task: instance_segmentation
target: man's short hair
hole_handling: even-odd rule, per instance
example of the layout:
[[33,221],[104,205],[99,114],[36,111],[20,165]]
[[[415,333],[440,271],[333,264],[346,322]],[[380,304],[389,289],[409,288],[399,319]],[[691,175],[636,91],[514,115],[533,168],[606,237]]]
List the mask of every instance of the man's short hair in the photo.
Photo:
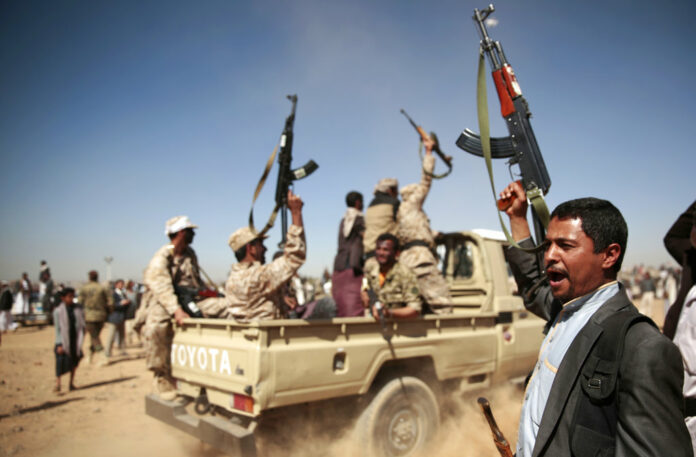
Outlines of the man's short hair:
[[393,243],[396,252],[400,250],[400,244],[398,238],[394,235],[390,233],[384,233],[380,235],[379,235],[376,241],[376,243],[378,243],[382,241],[391,240]]
[[351,191],[346,195],[346,199],[345,199],[347,207],[355,207],[356,203],[359,201],[363,201],[363,197],[361,193],[356,191]]
[[89,280],[93,281],[97,281],[98,279],[98,273],[96,270],[92,270],[88,272],[88,276]]
[[621,252],[617,261],[613,266],[613,270],[618,273],[620,269],[626,249],[628,232],[627,224],[620,211],[609,201],[591,197],[569,200],[557,206],[551,214],[551,218],[565,219],[570,218],[580,218],[582,230],[593,241],[594,247],[593,253],[599,253],[613,243],[619,244]]
[[59,291],[59,297],[62,298],[71,293],[74,295],[75,293],[75,289],[70,287],[67,287]]

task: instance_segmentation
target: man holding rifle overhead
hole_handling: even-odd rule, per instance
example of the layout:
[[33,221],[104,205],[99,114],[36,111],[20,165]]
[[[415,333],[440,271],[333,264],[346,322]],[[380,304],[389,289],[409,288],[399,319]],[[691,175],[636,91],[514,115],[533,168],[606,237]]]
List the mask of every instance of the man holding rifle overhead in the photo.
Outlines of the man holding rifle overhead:
[[[540,273],[537,254],[512,247],[506,253],[526,308],[548,321],[547,333],[525,392],[518,434],[517,457],[614,455],[619,456],[693,456],[690,437],[684,423],[683,376],[681,355],[675,345],[662,335],[649,319],[639,314],[616,279],[625,252],[628,230],[623,216],[609,201],[593,198],[582,198],[562,203],[552,212],[547,234],[544,256],[544,272]],[[533,247],[526,218],[527,198],[519,181],[506,186],[500,197],[514,200],[507,210],[514,240],[525,248]]]
[[[279,318],[286,314],[283,299],[284,286],[303,264],[305,260],[306,246],[302,215],[303,202],[300,197],[288,191],[287,205],[291,213],[292,223],[287,232],[283,254],[268,264],[265,263],[266,248],[263,241],[267,236],[256,233],[248,225],[237,230],[229,237],[229,244],[239,262],[232,266],[225,288],[225,297],[218,299],[225,306],[216,317],[233,318],[240,322]],[[203,308],[205,315],[212,318],[212,313]]]
[[397,213],[397,235],[402,246],[402,250],[399,261],[414,272],[417,278],[420,291],[430,310],[436,313],[444,313],[451,312],[451,300],[447,283],[437,267],[437,261],[432,251],[435,247],[435,237],[431,229],[429,220],[423,209],[423,204],[430,190],[435,163],[435,158],[432,153],[434,144],[433,139],[426,135],[423,139],[426,154],[424,160],[421,181],[402,187],[401,192],[402,201]]

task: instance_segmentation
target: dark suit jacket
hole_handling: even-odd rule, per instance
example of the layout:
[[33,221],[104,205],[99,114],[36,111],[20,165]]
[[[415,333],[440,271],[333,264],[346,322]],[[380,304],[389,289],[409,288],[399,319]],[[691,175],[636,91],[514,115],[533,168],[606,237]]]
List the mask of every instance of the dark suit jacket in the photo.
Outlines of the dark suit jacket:
[[[647,322],[639,322],[631,327],[627,334],[619,370],[618,391],[618,418],[615,456],[693,456],[691,441],[684,422],[684,406],[682,392],[683,370],[680,352],[673,343]],[[602,305],[572,342],[557,371],[540,424],[532,456],[582,456],[574,451],[573,443],[594,439],[587,431],[571,430],[577,403],[582,394],[580,371],[594,344],[602,333],[600,325],[608,316],[633,306],[621,285],[620,291]],[[527,309],[552,322],[561,308],[560,302],[554,299],[547,281],[536,269],[536,256],[511,247],[506,253]],[[522,242],[523,247],[533,247],[532,242]]]

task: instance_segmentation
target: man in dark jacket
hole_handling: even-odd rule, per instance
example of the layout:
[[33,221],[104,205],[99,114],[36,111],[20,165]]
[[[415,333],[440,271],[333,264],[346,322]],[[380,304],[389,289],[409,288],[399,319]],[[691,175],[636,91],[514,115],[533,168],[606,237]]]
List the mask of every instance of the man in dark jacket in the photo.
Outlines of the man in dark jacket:
[[672,256],[681,263],[683,272],[680,290],[678,295],[668,314],[670,318],[679,321],[674,331],[672,321],[665,323],[664,331],[665,335],[671,338],[681,351],[684,365],[684,374],[683,393],[685,397],[685,421],[691,435],[693,447],[696,453],[696,312],[696,286],[694,286],[694,276],[696,272],[696,201],[677,220],[665,237],[665,245]]
[[113,305],[107,317],[106,323],[107,335],[107,343],[105,349],[105,354],[108,360],[111,356],[114,343],[118,337],[118,347],[120,351],[120,355],[127,355],[125,348],[125,326],[126,314],[131,302],[126,296],[124,286],[124,280],[119,279],[114,282],[114,288],[112,293],[113,297]]
[[[681,356],[678,349],[649,322],[637,321],[623,333],[604,331],[618,321],[629,323],[641,318],[616,279],[625,252],[628,230],[622,215],[610,202],[593,198],[584,198],[563,203],[553,211],[548,228],[542,275],[536,254],[512,248],[507,251],[508,260],[527,308],[549,322],[548,331],[525,393],[518,434],[517,457],[610,455],[615,456],[693,456],[691,441],[684,422],[684,404],[681,390],[683,379]],[[501,194],[502,198],[517,197],[507,210],[514,239],[523,247],[532,247],[526,216],[527,203],[525,194],[520,183],[511,183]],[[607,349],[605,342],[614,338],[618,341],[607,350],[620,359],[613,362],[600,355],[597,348]],[[615,350],[623,344],[623,351]]]
[[363,274],[363,237],[365,230],[365,221],[362,214],[363,204],[363,196],[358,192],[352,191],[347,194],[346,199],[347,210],[339,225],[338,244],[338,252],[334,261],[332,280],[332,295],[336,304],[337,317],[362,316],[364,311],[360,294],[360,290]]

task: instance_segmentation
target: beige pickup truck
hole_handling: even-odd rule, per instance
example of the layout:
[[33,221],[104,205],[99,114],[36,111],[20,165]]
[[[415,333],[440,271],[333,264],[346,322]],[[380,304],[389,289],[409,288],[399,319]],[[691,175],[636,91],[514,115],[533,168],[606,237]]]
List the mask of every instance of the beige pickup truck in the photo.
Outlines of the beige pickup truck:
[[516,289],[504,256],[504,243],[498,232],[480,230],[447,234],[442,237],[437,248],[443,273],[449,283],[455,311],[448,315],[425,315],[413,320],[387,321],[385,330],[376,320],[367,317],[337,318],[329,320],[275,320],[241,324],[232,320],[190,319],[176,331],[172,348],[172,372],[177,382],[179,398],[170,403],[152,394],[146,397],[146,414],[178,428],[232,455],[255,456],[257,438],[264,423],[280,413],[336,401],[333,411],[354,408],[355,431],[367,454],[386,456],[409,456],[421,450],[436,433],[441,419],[438,397],[449,390],[464,391],[485,388],[493,383],[524,377],[535,363],[544,322],[526,311]]

